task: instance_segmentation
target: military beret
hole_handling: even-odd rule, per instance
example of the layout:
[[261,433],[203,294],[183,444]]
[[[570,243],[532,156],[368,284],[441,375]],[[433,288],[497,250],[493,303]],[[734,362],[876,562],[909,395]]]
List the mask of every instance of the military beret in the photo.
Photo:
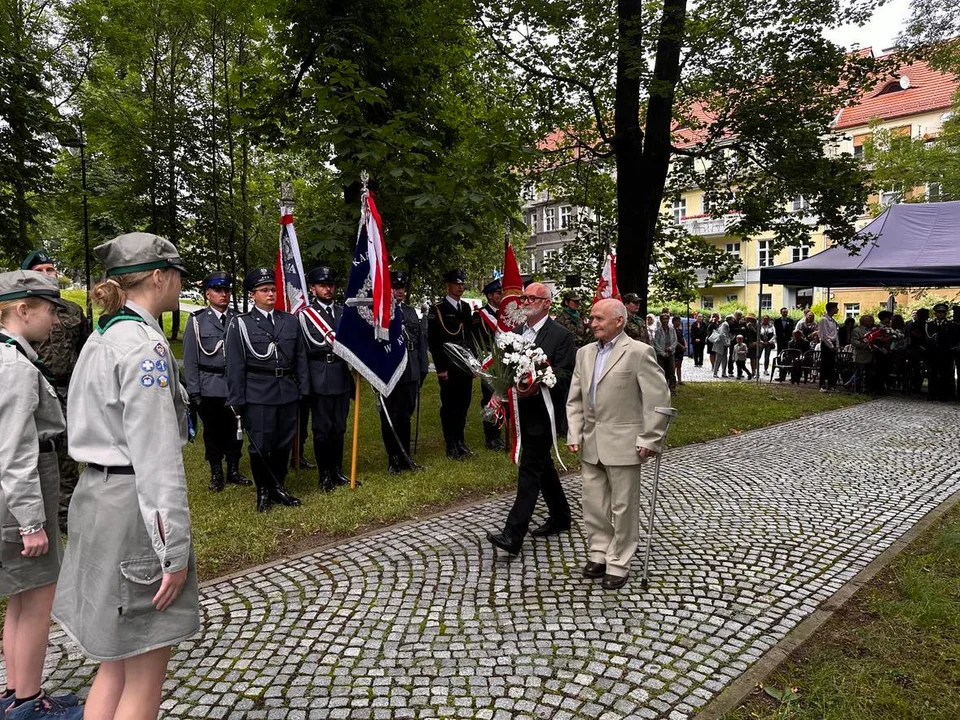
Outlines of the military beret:
[[246,276],[244,282],[244,286],[247,291],[251,291],[260,285],[276,283],[275,273],[272,268],[261,267],[250,271]]
[[0,273],[0,302],[36,297],[42,298],[60,307],[67,307],[65,302],[60,299],[59,285],[55,279],[43,273],[31,270],[15,270],[7,272]]
[[24,270],[29,270],[39,265],[48,264],[55,264],[55,262],[49,254],[42,250],[38,250],[32,252],[26,256],[20,267]]
[[203,288],[221,288],[225,287],[229,288],[232,284],[232,276],[228,273],[224,271],[213,271],[207,275],[203,282]]
[[392,287],[399,288],[405,288],[408,283],[408,273],[404,271],[391,271],[390,276]]
[[580,303],[581,299],[578,293],[574,291],[567,291],[563,296],[562,301],[566,302],[574,300]]
[[95,248],[95,254],[106,270],[107,277],[171,267],[185,273],[185,267],[174,245],[169,241],[159,236],[149,233],[135,232],[119,236]]
[[448,283],[465,283],[466,278],[466,274],[464,270],[459,268],[455,268],[447,271],[443,276],[443,280]]
[[934,312],[946,312],[948,309],[948,304],[940,302],[934,305],[933,308]]
[[635,293],[627,293],[621,296],[622,302],[625,304],[631,303],[634,304],[639,304],[640,300],[639,296]]
[[311,270],[307,277],[308,284],[312,285],[317,284],[331,284],[336,282],[337,278],[337,274],[333,268],[326,266],[320,266]]
[[500,278],[493,280],[485,285],[481,292],[485,295],[489,295],[493,293],[502,291],[502,283]]

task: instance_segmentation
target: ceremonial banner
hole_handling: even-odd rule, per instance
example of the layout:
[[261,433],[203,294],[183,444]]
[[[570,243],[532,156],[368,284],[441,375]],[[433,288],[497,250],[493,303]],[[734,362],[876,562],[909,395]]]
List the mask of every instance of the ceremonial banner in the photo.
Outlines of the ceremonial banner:
[[498,309],[498,326],[500,331],[510,332],[526,319],[519,301],[523,288],[523,284],[518,264],[511,246],[507,245],[505,250],[504,269],[501,279],[503,296]]
[[619,299],[620,295],[617,287],[616,274],[616,260],[615,256],[611,251],[606,258],[600,278],[599,278],[594,298],[594,303],[600,300],[610,298],[615,298]]
[[280,221],[281,227],[278,253],[276,263],[276,273],[277,295],[276,308],[294,314],[308,306],[309,302],[306,291],[307,287],[297,238],[293,222],[293,210],[289,207],[282,207]]
[[380,218],[377,212],[372,193],[365,191],[363,196],[361,221],[350,274],[346,290],[346,299],[333,350],[335,354],[343,358],[383,396],[390,395],[406,368],[407,356],[402,330],[402,314],[393,312],[393,301],[389,277],[389,263]]

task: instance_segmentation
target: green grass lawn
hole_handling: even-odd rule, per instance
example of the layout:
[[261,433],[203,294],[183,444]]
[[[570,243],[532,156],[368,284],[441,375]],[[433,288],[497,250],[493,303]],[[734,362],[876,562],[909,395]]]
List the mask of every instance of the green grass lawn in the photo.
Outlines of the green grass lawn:
[[[796,650],[741,707],[726,716],[727,720],[833,720],[954,720],[960,717],[960,507],[955,507],[853,597],[806,643]],[[785,690],[796,689],[784,703],[772,698]]]

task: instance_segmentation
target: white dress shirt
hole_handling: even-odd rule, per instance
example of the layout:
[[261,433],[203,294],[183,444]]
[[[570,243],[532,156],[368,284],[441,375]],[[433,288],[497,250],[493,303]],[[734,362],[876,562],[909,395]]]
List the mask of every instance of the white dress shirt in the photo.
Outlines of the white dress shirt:
[[596,387],[605,366],[606,361],[612,350],[623,335],[622,332],[613,339],[606,343],[599,341],[597,342],[598,348],[590,390],[590,407],[594,409],[595,405]]

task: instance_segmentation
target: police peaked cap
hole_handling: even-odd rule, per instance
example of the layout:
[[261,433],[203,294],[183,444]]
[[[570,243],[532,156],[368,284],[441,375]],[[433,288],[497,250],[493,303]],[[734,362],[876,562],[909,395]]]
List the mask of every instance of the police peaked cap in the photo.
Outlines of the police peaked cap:
[[498,278],[490,282],[482,288],[482,293],[488,296],[493,293],[502,291],[502,284],[501,279]]
[[312,285],[317,284],[334,284],[337,280],[337,274],[334,269],[328,266],[320,266],[311,270],[307,277],[308,284]]
[[212,272],[207,275],[203,282],[203,288],[230,288],[232,285],[232,277],[228,272],[218,270]]
[[945,303],[936,303],[933,308],[934,312],[946,312],[948,309],[948,305]]
[[405,271],[391,271],[390,274],[391,283],[392,287],[401,288],[405,288],[408,283],[408,273]]
[[0,302],[10,301],[34,297],[38,297],[48,301],[60,307],[67,307],[64,301],[60,299],[59,285],[56,279],[37,271],[23,269],[0,273]]
[[42,250],[38,250],[32,252],[26,256],[20,267],[23,270],[30,270],[39,265],[50,264],[55,264],[54,260],[49,254]]
[[175,246],[168,240],[154,234],[138,232],[121,235],[96,247],[94,252],[104,267],[108,277],[165,268],[174,268],[185,273],[185,267]]
[[459,268],[455,268],[447,271],[443,276],[443,280],[448,283],[465,283],[466,279],[466,274],[464,270]]
[[276,280],[273,268],[262,267],[256,268],[247,274],[244,281],[244,286],[247,291],[252,291],[258,286],[266,284],[275,284]]

